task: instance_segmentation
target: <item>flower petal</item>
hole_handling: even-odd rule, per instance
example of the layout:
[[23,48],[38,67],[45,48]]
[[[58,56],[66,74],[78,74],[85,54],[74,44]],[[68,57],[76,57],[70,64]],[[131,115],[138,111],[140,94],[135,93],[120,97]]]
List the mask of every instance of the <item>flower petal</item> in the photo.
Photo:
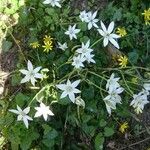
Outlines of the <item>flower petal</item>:
[[103,44],[105,48],[108,44],[108,40],[109,41],[107,37],[105,39],[104,37]]
[[30,60],[28,60],[27,67],[29,71],[33,71],[33,66]]
[[28,114],[30,110],[30,107],[25,108],[23,111],[25,114]]
[[74,88],[77,87],[81,80],[77,80],[73,82],[72,85]]
[[28,129],[28,124],[29,126],[27,118],[23,117],[23,121],[27,129]]
[[113,30],[114,28],[114,21],[113,21],[109,24],[107,32],[110,34]]
[[27,73],[28,75],[28,70],[22,69],[18,71],[22,72],[21,73],[26,75]]
[[119,49],[119,45],[118,44],[113,38],[109,38],[109,40],[115,47]]
[[74,103],[75,101],[75,97],[74,93],[70,93],[69,96],[70,100]]
[[103,22],[101,20],[101,27],[104,32],[107,32],[107,30]]

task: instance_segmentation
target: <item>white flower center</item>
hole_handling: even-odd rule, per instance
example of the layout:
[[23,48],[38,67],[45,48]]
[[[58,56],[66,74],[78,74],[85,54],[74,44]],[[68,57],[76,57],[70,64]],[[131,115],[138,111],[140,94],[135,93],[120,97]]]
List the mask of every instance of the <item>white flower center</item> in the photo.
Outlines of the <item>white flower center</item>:
[[82,50],[83,53],[86,53],[87,51],[86,47],[85,49],[84,47]]
[[72,92],[73,90],[74,89],[70,86],[67,86],[66,89],[67,92]]
[[29,72],[30,77],[33,76],[34,78],[35,74],[32,70],[31,72]]
[[22,110],[20,113],[23,117],[26,116],[26,115]]

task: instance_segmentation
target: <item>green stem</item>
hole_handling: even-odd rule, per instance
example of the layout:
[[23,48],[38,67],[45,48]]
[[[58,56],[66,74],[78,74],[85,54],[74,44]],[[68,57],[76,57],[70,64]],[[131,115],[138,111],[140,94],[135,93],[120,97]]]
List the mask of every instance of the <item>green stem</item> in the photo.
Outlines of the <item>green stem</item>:
[[87,79],[86,79],[83,81],[87,82],[87,83],[92,85],[96,87],[96,88],[105,92],[108,93],[107,91],[102,88],[98,86],[94,83]]
[[91,48],[101,41],[103,38],[101,38],[95,42],[90,46]]

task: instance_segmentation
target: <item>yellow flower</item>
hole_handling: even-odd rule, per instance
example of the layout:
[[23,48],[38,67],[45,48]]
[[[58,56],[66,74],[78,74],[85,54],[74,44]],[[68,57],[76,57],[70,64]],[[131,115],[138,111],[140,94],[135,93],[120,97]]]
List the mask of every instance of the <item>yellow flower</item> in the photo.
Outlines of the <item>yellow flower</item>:
[[141,14],[144,15],[145,24],[148,25],[150,25],[150,7],[148,10],[144,10],[144,13]]
[[52,44],[53,37],[52,39],[51,36],[44,35],[46,36],[43,38],[45,44],[46,43],[48,42]]
[[124,133],[127,128],[129,128],[128,124],[129,123],[125,122],[124,123],[120,125],[119,131],[122,133]]
[[122,37],[126,35],[127,35],[127,33],[124,27],[120,28],[117,28],[117,29],[116,33],[120,36]]
[[41,46],[44,48],[44,52],[49,52],[50,49],[51,51],[53,47],[52,42],[44,42],[45,45]]
[[36,48],[37,48],[41,45],[37,42],[32,42],[34,43],[30,43],[30,46],[35,49]]
[[125,56],[120,56],[119,60],[118,58],[119,64],[121,67],[121,68],[126,67],[126,66],[128,62],[128,58]]

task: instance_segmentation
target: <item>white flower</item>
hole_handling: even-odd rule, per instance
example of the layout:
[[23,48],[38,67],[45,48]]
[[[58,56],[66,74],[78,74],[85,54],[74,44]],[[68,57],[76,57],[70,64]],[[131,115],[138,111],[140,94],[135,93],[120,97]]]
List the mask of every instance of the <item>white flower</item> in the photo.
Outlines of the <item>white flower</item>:
[[80,13],[79,18],[80,18],[82,22],[87,22],[88,17],[86,11],[85,10],[81,12]]
[[64,44],[62,44],[58,42],[59,49],[63,50],[64,52],[65,50],[66,49],[68,48],[66,41]]
[[59,84],[55,86],[63,91],[63,93],[62,93],[60,98],[63,98],[67,96],[68,95],[70,99],[74,104],[75,100],[75,95],[76,93],[80,93],[81,91],[76,88],[80,82],[80,80],[74,81],[72,84],[70,81],[69,79],[66,84]]
[[94,59],[93,60],[94,55],[90,53],[87,53],[85,57],[87,62],[90,63],[96,63]]
[[13,109],[10,109],[9,111],[14,113],[18,115],[17,120],[18,121],[24,120],[23,121],[25,125],[27,129],[28,127],[28,120],[32,121],[33,119],[27,115],[29,113],[30,109],[30,107],[28,107],[23,110],[17,105],[17,110]]
[[59,4],[60,0],[46,0],[42,3],[45,4],[51,4],[52,7],[56,6],[60,8],[61,8],[61,5]]
[[103,44],[105,48],[108,44],[109,42],[109,41],[117,48],[119,49],[119,46],[115,39],[120,38],[120,36],[116,34],[112,33],[112,32],[114,28],[114,22],[111,22],[108,27],[108,28],[107,30],[103,22],[101,20],[101,26],[102,30],[100,29],[98,29],[98,32],[104,37]]
[[112,109],[115,110],[116,108],[116,102],[112,100],[111,101],[111,96],[109,95],[103,99],[105,103],[107,111],[109,114],[110,115],[111,115],[111,111]]
[[75,66],[76,69],[80,69],[78,68],[84,67],[83,62],[86,60],[85,57],[81,56],[83,55],[77,55],[79,56],[75,56],[73,57],[73,61],[72,65]]
[[25,76],[21,81],[21,83],[23,83],[27,82],[31,80],[32,85],[35,86],[35,82],[38,81],[34,78],[39,78],[40,79],[44,76],[42,74],[38,73],[41,68],[42,67],[38,67],[34,69],[33,70],[33,65],[32,64],[28,59],[27,68],[29,70],[23,70],[25,69],[19,70],[22,74],[26,75]]
[[147,100],[147,93],[146,95],[141,93],[141,92],[138,94],[133,95],[133,99],[130,104],[130,106],[132,106],[135,110],[135,111],[137,114],[142,113],[143,110],[145,105],[150,102]]
[[119,83],[118,82],[120,78],[115,78],[115,76],[113,72],[110,77],[107,81],[106,88],[106,90],[109,90],[110,92],[119,87],[120,87]]
[[53,116],[54,114],[53,113],[49,108],[49,106],[47,106],[43,103],[41,101],[40,106],[41,107],[36,107],[34,108],[38,111],[36,112],[34,117],[38,117],[43,116],[45,121],[47,121],[48,115]]
[[103,99],[106,105],[106,108],[110,116],[111,114],[111,109],[114,109],[112,110],[116,109],[116,105],[117,103],[121,104],[121,98],[119,94],[121,94],[122,93],[124,89],[122,87],[118,87],[118,88],[111,90],[113,91],[108,91],[109,95],[107,96]]
[[64,33],[67,35],[69,35],[71,41],[73,38],[77,39],[77,38],[76,34],[80,32],[80,29],[74,29],[76,28],[76,24],[72,27],[73,26],[69,25],[68,30]]
[[97,14],[97,11],[95,11],[92,15],[92,12],[88,12],[87,15],[87,20],[84,21],[88,23],[88,30],[90,30],[93,26],[97,28],[98,28],[97,24],[96,23],[100,20],[96,19],[95,18]]
[[144,83],[144,85],[143,86],[145,90],[150,91],[150,83]]
[[94,50],[90,48],[90,40],[88,40],[86,44],[82,43],[82,47],[78,49],[77,48],[77,53],[82,54],[82,56],[85,56]]

